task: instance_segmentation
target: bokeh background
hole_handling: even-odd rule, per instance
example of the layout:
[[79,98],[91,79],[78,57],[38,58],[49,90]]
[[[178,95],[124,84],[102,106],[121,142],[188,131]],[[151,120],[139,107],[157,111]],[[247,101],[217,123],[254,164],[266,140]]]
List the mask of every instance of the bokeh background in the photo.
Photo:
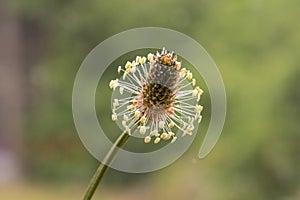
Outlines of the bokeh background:
[[[204,0],[194,1],[190,0],[116,1],[81,1],[77,0],[59,1],[35,0],[13,1],[5,0],[0,2],[0,180],[0,199],[81,199],[89,180],[97,167],[98,163],[87,151],[82,144],[76,132],[72,116],[71,101],[73,81],[81,63],[87,54],[100,42],[112,35],[131,28],[147,26],[156,26],[170,28],[184,33],[192,37],[205,47],[218,66],[224,80],[228,101],[228,109],[226,123],[220,140],[209,156],[202,160],[197,159],[197,155],[209,121],[209,96],[204,102],[207,112],[194,143],[186,154],[170,166],[159,171],[145,174],[127,174],[110,169],[97,191],[95,199],[120,200],[154,199],[191,200],[207,199],[212,200],[226,199],[231,200],[300,200],[300,133],[299,129],[300,111],[300,25],[300,0]],[[115,75],[113,70],[107,74],[107,80]],[[97,102],[101,111],[101,98]]]

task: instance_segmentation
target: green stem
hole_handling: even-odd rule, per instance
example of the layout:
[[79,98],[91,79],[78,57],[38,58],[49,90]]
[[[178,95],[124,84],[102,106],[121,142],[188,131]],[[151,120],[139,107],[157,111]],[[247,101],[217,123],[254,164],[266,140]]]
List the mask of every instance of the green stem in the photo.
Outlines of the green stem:
[[83,200],[90,200],[92,197],[104,174],[108,167],[107,165],[109,165],[114,158],[120,147],[122,147],[126,142],[130,136],[124,131],[118,138],[108,152],[103,161],[99,166],[97,170],[91,180],[89,184],[86,192],[83,198]]

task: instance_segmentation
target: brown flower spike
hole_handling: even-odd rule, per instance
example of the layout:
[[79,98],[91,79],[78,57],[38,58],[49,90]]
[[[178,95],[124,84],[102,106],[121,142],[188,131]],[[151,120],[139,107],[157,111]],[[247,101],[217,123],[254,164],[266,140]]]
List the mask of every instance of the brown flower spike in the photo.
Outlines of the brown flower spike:
[[127,62],[124,68],[119,65],[118,74],[123,73],[122,81],[118,79],[110,81],[109,86],[114,90],[118,87],[121,94],[128,92],[132,96],[119,99],[114,99],[112,111],[112,121],[122,120],[122,125],[130,136],[132,127],[137,126],[141,135],[146,135],[144,142],[149,143],[154,136],[154,143],[159,143],[161,139],[166,140],[171,140],[172,143],[176,141],[177,137],[172,130],[175,127],[182,132],[182,136],[187,135],[191,135],[194,128],[195,121],[200,123],[202,118],[201,113],[203,107],[198,104],[203,91],[199,86],[195,87],[196,81],[190,71],[185,68],[181,68],[181,62],[177,62],[177,57],[173,52],[169,52],[163,49],[161,53],[157,52],[156,55],[149,53],[147,57],[143,57],[137,56],[135,61]]

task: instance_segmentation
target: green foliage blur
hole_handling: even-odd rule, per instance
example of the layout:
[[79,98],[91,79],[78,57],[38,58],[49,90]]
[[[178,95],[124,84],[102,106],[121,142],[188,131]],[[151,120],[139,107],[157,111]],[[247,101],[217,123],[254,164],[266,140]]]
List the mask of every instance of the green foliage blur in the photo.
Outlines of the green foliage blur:
[[[18,16],[26,23],[39,24],[43,39],[42,57],[33,68],[31,81],[35,88],[36,98],[27,113],[25,142],[27,147],[25,158],[28,179],[58,183],[73,183],[86,184],[99,163],[86,150],[77,136],[72,116],[71,102],[73,82],[80,65],[88,53],[99,43],[110,36],[131,28],[149,26],[170,28],[187,34],[202,44],[217,64],[223,77],[227,93],[228,107],[226,123],[220,139],[212,153],[203,160],[198,160],[197,155],[209,121],[209,96],[207,91],[205,101],[205,115],[197,139],[187,153],[171,166],[160,171],[147,174],[127,174],[110,170],[101,184],[105,188],[132,188],[146,186],[151,199],[227,199],[234,200],[299,199],[300,189],[300,137],[299,130],[300,108],[300,59],[299,54],[300,34],[299,17],[300,0],[245,0],[213,1],[205,0],[195,1],[191,0],[117,1],[86,1],[72,0],[65,1],[27,0],[12,4]],[[116,76],[115,70],[110,70],[106,78],[100,84],[106,85],[109,79]],[[106,108],[104,103],[97,97],[97,109],[101,110]],[[111,126],[109,109],[101,114],[107,114],[108,118],[102,122]],[[125,62],[125,58],[116,63],[115,67]],[[117,134],[117,127],[112,127],[113,132]],[[107,89],[106,97],[111,92]]]

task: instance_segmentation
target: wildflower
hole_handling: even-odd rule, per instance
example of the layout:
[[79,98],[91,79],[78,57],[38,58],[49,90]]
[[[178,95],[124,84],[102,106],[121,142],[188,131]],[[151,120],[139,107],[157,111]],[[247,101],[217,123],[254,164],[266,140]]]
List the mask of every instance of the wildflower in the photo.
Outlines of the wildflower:
[[[110,88],[114,90],[118,87],[121,94],[129,94],[129,96],[118,99],[114,99],[113,108],[112,120],[116,121],[123,118],[122,125],[129,135],[135,126],[141,135],[145,135],[144,142],[149,144],[154,137],[153,141],[156,145],[162,140],[170,140],[173,144],[177,139],[176,135],[181,132],[182,136],[187,135],[191,135],[194,129],[194,123],[201,122],[203,106],[197,104],[204,91],[198,86],[196,86],[196,81],[191,71],[185,68],[181,68],[181,62],[177,61],[177,56],[173,52],[169,52],[164,49],[162,51],[155,54],[150,53],[146,56],[138,56],[132,61],[127,61],[124,67],[119,66],[117,70],[119,74],[123,73],[123,80],[112,80],[109,84]],[[175,135],[174,130],[180,130]]]

